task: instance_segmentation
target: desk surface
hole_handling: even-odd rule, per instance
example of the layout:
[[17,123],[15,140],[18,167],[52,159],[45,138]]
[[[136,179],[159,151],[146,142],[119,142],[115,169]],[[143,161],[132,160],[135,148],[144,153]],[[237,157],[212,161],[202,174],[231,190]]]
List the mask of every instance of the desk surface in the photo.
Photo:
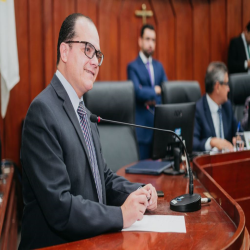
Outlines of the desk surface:
[[[118,171],[118,174],[123,176],[133,182],[150,183],[155,186],[157,190],[162,190],[166,196],[158,199],[158,209],[154,212],[147,212],[147,214],[176,215],[185,215],[185,220],[187,233],[166,233],[144,232],[123,232],[109,233],[88,239],[62,245],[46,248],[43,249],[52,249],[56,250],[63,249],[147,249],[224,249],[228,248],[233,249],[249,249],[249,236],[244,223],[242,223],[245,219],[242,209],[235,202],[235,213],[241,223],[236,223],[227,215],[225,211],[213,198],[210,204],[202,205],[201,210],[189,213],[179,213],[170,210],[169,204],[171,200],[177,196],[188,192],[188,180],[182,176],[169,176],[162,174],[158,176],[147,175],[125,174],[125,167]],[[203,197],[206,190],[199,180],[194,179],[194,192],[199,194]]]

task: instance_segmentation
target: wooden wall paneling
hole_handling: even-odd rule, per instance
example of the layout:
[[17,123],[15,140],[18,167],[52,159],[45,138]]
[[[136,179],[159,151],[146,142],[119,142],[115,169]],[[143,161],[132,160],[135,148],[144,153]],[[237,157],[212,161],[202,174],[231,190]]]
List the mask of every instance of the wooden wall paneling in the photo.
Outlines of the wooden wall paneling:
[[[53,48],[57,48],[57,45],[59,33],[61,26],[65,18],[76,11],[76,6],[75,1],[69,0],[53,0],[53,43]],[[54,58],[57,58],[57,49],[55,49],[54,52]]]
[[[93,1],[85,0],[76,0],[76,12],[78,13],[82,13],[82,14],[87,16],[90,17],[96,26],[98,31],[99,31],[99,21],[98,23],[99,17],[98,13],[99,5],[99,0],[91,0]],[[97,80],[101,79],[100,78],[100,72],[97,77]]]
[[[135,10],[142,10],[142,3],[146,4],[147,10],[152,10],[151,6],[149,1],[141,0],[131,0],[127,1],[123,1],[122,8],[119,17],[119,24],[120,28],[119,33],[119,41],[120,45],[119,58],[120,62],[119,64],[120,72],[119,80],[127,80],[127,67],[128,63],[132,61],[137,57],[139,52],[138,39],[140,35],[140,31],[142,26],[142,17],[135,17]],[[154,25],[156,28],[155,21],[155,16],[146,19],[148,23]],[[156,15],[158,13],[153,14]]]
[[250,1],[248,0],[241,0],[243,1],[242,4],[243,13],[242,22],[242,30],[245,29],[245,28],[247,24],[250,20]]
[[176,14],[176,27],[175,25],[176,33],[176,44],[175,48],[176,48],[175,52],[176,58],[176,78],[179,80],[193,80],[193,26],[192,17],[193,15],[191,5],[189,0],[171,0],[174,11]]
[[30,104],[30,75],[29,46],[29,19],[28,4],[28,0],[15,0],[15,6],[16,30],[19,64],[19,68],[20,80],[15,87],[11,90],[10,94],[10,98],[7,111],[6,116],[4,120],[4,134],[5,136],[3,142],[5,150],[4,158],[10,158],[20,165],[20,160],[19,158],[20,154],[21,132],[21,125]]
[[99,22],[98,22],[100,41],[101,50],[104,55],[104,60],[99,73],[99,79],[106,80],[118,80],[119,78],[120,65],[119,64],[120,53],[119,49],[120,45],[119,36],[119,26],[118,19],[122,4],[122,0],[116,1],[118,0],[111,0],[107,1],[105,0],[101,0],[99,6]]
[[76,11],[77,13],[81,13],[91,18],[97,27],[98,30],[98,10],[99,0],[90,0],[92,1],[86,0],[76,0]]
[[210,3],[210,38],[209,40],[211,49],[210,58],[211,61],[222,61],[226,63],[227,61],[227,57],[228,49],[227,42],[226,15],[227,17],[226,10],[226,0],[211,0]]
[[229,0],[231,1],[227,1],[227,43],[226,45],[228,46],[231,39],[232,38],[238,36],[242,31],[242,15],[243,17],[242,8],[242,0]]
[[158,60],[162,63],[166,73],[169,80],[173,80],[176,79],[175,55],[175,14],[173,10],[169,0],[151,1],[152,6],[155,13],[156,27],[156,37],[157,35],[156,49],[158,57],[157,56]]
[[50,82],[56,70],[56,50],[57,38],[55,42],[54,38],[53,31],[53,1],[49,0],[43,0],[43,38],[44,62],[44,83],[46,87]]
[[193,59],[194,79],[198,81],[200,85],[201,91],[204,95],[205,91],[205,87],[204,80],[207,67],[210,61],[210,45],[209,40],[210,36],[209,27],[209,20],[210,16],[209,9],[209,1],[199,0],[192,0],[193,12],[193,50],[194,54]]
[[43,54],[44,56],[43,25],[42,21],[43,19],[43,0],[29,0],[28,4],[30,5],[28,9],[29,13],[29,46],[30,68],[29,67],[30,74],[30,83],[31,101],[45,88],[44,81],[44,73],[43,66],[44,68]]

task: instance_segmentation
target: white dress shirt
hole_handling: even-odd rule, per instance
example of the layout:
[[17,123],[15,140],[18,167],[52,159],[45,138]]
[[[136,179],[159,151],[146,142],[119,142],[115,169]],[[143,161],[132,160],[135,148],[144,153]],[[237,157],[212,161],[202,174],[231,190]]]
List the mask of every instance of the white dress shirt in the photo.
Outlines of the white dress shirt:
[[56,72],[56,75],[62,84],[66,91],[69,97],[74,109],[80,124],[80,119],[79,115],[77,111],[80,101],[83,101],[83,97],[79,98],[77,94],[71,85],[65,78],[58,69]]
[[142,51],[141,52],[140,50],[139,55],[147,70],[147,65],[146,65],[149,60],[149,67],[153,83],[152,85],[154,86],[155,81],[154,74],[154,70],[152,62],[152,58],[151,56],[148,58],[146,57]]
[[[213,123],[215,130],[216,137],[220,137],[219,119],[218,108],[219,110],[219,105],[214,102],[207,93],[206,96],[208,104],[211,114]],[[205,150],[211,150],[212,148],[210,144],[212,137],[209,137],[206,142],[205,145]],[[223,125],[223,121],[221,121],[222,123],[222,138],[224,138],[224,132]],[[212,149],[214,150],[218,149],[216,148]]]

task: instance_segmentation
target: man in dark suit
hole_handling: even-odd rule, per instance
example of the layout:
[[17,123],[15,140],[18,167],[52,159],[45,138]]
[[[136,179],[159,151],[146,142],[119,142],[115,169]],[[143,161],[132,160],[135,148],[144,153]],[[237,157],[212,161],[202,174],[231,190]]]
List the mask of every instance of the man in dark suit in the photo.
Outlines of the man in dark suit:
[[250,73],[250,22],[246,25],[246,29],[242,32],[240,36],[233,38],[230,42],[228,54],[228,65],[229,73],[237,73],[246,72]]
[[205,81],[206,94],[196,103],[195,124],[194,128],[193,147],[193,151],[220,150],[224,149],[229,150],[233,150],[233,146],[231,142],[236,139],[233,139],[237,130],[237,122],[234,116],[231,104],[227,97],[229,92],[228,79],[228,74],[227,69],[224,63],[218,62],[213,62],[209,64],[206,74]]
[[49,246],[91,237],[107,232],[120,230],[131,225],[136,221],[142,219],[145,209],[154,210],[157,206],[157,195],[154,187],[150,184],[143,186],[137,183],[131,183],[124,178],[116,175],[107,167],[102,155],[97,125],[89,121],[90,112],[85,108],[83,101],[83,94],[92,89],[95,80],[103,60],[103,55],[100,51],[99,36],[96,28],[91,19],[79,14],[72,14],[65,19],[60,30],[57,49],[57,71],[48,87],[34,99],[28,110],[23,129],[21,151],[21,160],[23,168],[23,189],[24,207],[22,224],[20,249],[31,249]]
[[[136,124],[141,125],[154,127],[154,106],[161,103],[161,86],[162,82],[167,81],[167,78],[161,63],[151,58],[155,50],[156,34],[154,28],[152,25],[147,24],[142,27],[141,32],[141,36],[138,41],[140,50],[138,57],[132,62],[128,65],[127,69],[127,73],[128,79],[132,81],[134,85],[136,98]],[[136,128],[137,140],[138,140],[140,155],[140,159],[146,159],[152,157],[152,149],[153,131],[139,128]]]

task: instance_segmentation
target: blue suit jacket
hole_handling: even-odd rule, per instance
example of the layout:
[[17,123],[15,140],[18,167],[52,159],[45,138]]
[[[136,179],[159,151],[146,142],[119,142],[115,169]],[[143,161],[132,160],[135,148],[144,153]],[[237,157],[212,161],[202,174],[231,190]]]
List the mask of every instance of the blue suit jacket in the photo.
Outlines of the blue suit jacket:
[[[145,102],[151,100],[155,100],[157,105],[161,103],[161,96],[156,95],[154,88],[151,84],[150,77],[146,68],[139,55],[135,60],[128,65],[127,69],[127,73],[128,79],[132,81],[134,85],[136,98],[136,124],[147,126],[152,126],[153,128],[154,122],[154,115],[147,110],[145,106]],[[167,80],[165,72],[161,63],[155,60],[152,61],[154,71],[155,85],[161,86],[162,82]],[[149,144],[152,143],[153,131],[148,130],[144,129],[136,129],[137,137],[139,143]],[[154,107],[151,107],[152,110]]]
[[[207,99],[205,94],[196,104],[195,123],[194,129],[193,146],[193,150],[196,151],[204,151],[205,149],[205,144],[208,138],[211,137],[216,137],[215,130],[210,110],[208,104]],[[228,101],[222,105],[222,117],[224,133],[224,138],[232,143],[232,139],[235,135],[237,128],[237,122],[234,116],[232,108],[231,103],[232,102]]]

